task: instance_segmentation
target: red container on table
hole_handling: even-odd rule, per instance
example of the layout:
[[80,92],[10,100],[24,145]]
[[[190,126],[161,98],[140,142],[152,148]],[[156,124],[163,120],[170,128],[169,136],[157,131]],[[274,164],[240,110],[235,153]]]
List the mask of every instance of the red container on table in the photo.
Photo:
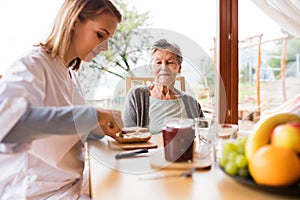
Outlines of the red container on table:
[[193,127],[194,122],[193,119],[183,118],[174,118],[166,120],[166,126],[162,129],[163,135],[163,142],[164,146],[165,158],[167,161],[174,162],[191,162],[193,161],[193,157],[194,141],[195,136],[194,132]]

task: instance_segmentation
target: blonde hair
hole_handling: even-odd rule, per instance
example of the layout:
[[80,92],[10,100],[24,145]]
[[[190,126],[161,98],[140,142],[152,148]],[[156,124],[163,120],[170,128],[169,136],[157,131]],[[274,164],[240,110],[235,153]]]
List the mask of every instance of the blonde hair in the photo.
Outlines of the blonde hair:
[[[65,55],[69,47],[72,37],[72,29],[75,22],[77,18],[83,22],[93,19],[99,15],[106,12],[113,14],[117,18],[118,22],[122,22],[122,15],[112,3],[111,1],[107,0],[65,0],[58,13],[55,19],[53,27],[51,32],[44,43],[40,43],[39,46],[41,46],[49,53],[53,56],[57,56],[63,60]],[[76,63],[77,63],[74,69],[77,70],[81,61],[78,57]]]

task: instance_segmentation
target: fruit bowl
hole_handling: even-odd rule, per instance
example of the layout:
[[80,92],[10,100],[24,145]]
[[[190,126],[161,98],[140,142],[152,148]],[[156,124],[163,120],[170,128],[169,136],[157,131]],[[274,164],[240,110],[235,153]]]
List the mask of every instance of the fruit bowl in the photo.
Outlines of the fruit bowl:
[[269,192],[269,193],[282,195],[295,197],[299,197],[300,195],[300,182],[297,183],[297,184],[289,186],[271,186],[256,184],[252,178],[248,178],[242,177],[235,175],[231,175],[225,172],[224,168],[219,165],[218,167],[222,170],[221,171],[231,178],[237,182],[249,187],[254,188],[252,189],[259,190],[265,192]]

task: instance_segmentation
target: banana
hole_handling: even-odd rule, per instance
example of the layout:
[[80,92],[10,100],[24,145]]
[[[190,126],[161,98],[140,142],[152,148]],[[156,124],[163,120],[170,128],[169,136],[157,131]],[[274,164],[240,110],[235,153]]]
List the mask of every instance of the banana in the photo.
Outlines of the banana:
[[270,136],[274,128],[279,125],[282,124],[294,121],[296,121],[300,122],[300,118],[298,115],[291,113],[280,113],[269,117],[263,120],[260,120],[255,126],[251,134],[250,134],[245,147],[245,151],[246,157],[248,160],[248,162],[250,162],[252,157],[257,150],[261,147],[269,143],[270,143]]

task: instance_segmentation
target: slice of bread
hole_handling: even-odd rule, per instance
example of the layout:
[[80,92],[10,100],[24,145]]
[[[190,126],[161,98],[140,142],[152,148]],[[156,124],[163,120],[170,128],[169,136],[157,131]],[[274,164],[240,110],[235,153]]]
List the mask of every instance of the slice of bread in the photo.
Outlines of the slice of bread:
[[124,127],[123,126],[122,131],[126,133],[137,132],[147,132],[148,130],[148,128],[142,127]]
[[119,142],[120,143],[138,143],[147,142],[152,136],[153,135],[149,132],[140,132],[136,131],[134,132],[126,133],[122,131],[121,133],[116,134],[115,140]]

